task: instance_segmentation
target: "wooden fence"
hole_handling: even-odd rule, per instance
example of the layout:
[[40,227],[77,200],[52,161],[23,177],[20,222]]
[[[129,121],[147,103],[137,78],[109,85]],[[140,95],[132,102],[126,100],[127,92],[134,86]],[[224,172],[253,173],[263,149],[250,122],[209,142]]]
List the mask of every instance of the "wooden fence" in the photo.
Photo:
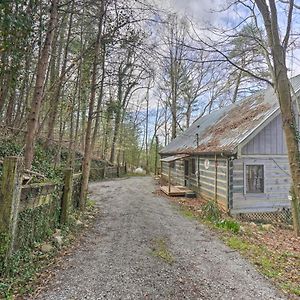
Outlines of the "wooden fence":
[[91,168],[90,173],[90,181],[95,181],[102,180],[106,178],[113,178],[120,177],[126,174],[127,173],[127,169],[126,166],[112,166],[108,167],[96,168]]
[[[0,195],[0,236],[2,249],[5,249],[5,257],[12,255],[13,251],[21,247],[32,246],[35,242],[39,242],[43,240],[56,228],[62,225],[69,223],[71,215],[78,207],[80,195],[81,179],[81,174],[74,174],[72,169],[65,169],[63,182],[58,184],[52,183],[22,184],[22,172],[23,158],[19,157],[6,157],[3,164],[3,172]],[[105,169],[93,169],[91,174],[94,181],[123,175],[126,171],[126,168],[114,167],[110,167]]]

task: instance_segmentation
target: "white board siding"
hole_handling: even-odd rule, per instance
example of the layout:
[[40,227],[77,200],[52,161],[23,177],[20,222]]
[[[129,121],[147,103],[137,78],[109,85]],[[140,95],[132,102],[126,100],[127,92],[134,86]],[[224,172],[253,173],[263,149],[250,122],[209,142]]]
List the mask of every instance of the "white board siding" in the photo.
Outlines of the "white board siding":
[[[233,178],[232,203],[231,207],[233,212],[241,212],[245,211],[249,212],[266,211],[273,211],[284,207],[289,209],[290,205],[288,198],[290,187],[290,181],[288,159],[287,157],[281,157],[273,156],[261,158],[255,158],[250,156],[248,157],[244,157],[233,161]],[[264,193],[257,193],[253,194],[251,193],[245,194],[245,164],[260,164],[264,165]]]
[[264,128],[251,140],[242,148],[242,154],[245,155],[255,154],[258,155],[283,155],[287,154],[285,138],[283,130],[282,123],[281,115],[279,115],[273,120]]

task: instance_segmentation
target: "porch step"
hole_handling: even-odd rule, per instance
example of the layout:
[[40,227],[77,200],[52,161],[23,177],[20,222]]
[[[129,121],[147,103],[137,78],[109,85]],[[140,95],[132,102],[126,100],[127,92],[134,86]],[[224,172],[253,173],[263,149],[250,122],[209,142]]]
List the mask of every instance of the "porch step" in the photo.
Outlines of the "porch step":
[[195,192],[193,191],[189,191],[185,193],[185,197],[188,198],[196,198],[197,196]]

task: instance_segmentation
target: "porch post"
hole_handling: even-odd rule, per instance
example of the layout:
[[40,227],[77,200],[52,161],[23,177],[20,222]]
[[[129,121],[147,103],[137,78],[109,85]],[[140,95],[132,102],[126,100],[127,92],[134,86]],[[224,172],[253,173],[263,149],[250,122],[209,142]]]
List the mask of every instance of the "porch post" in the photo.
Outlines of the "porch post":
[[171,185],[170,181],[171,177],[171,171],[170,162],[168,165],[169,170],[168,168],[168,191],[169,195],[171,191]]
[[163,163],[160,159],[160,184],[162,187],[163,183]]

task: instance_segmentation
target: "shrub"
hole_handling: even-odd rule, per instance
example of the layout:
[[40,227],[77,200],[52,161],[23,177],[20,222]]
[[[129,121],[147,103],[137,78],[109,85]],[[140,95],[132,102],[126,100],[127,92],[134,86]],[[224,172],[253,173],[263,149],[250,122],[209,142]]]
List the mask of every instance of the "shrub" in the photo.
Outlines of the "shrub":
[[238,233],[240,229],[240,226],[238,222],[234,220],[231,220],[226,219],[216,222],[216,226],[219,228],[223,228],[223,229],[232,231],[234,233]]
[[220,220],[221,214],[221,212],[218,206],[218,204],[214,201],[208,201],[203,207],[202,211],[203,213],[204,218],[212,222],[216,222]]

